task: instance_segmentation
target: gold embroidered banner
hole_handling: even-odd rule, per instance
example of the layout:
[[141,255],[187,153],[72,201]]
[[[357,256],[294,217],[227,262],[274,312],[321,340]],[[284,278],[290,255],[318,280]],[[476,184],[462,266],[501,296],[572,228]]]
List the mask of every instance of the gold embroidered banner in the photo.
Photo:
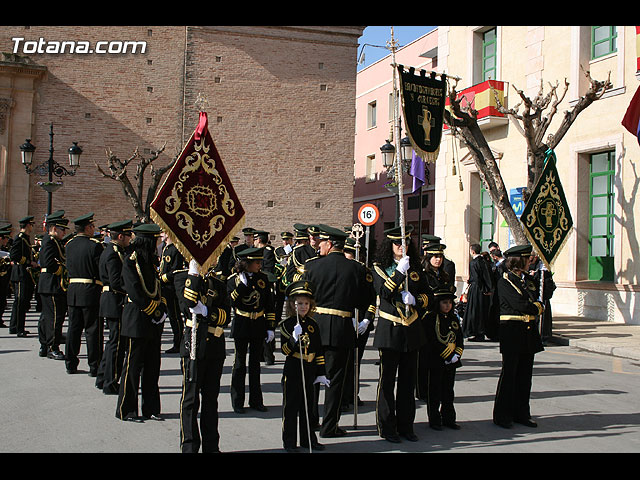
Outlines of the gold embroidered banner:
[[525,232],[531,243],[537,251],[547,268],[550,269],[556,257],[566,241],[574,225],[556,167],[556,160],[554,152],[550,150],[547,153],[546,163],[538,182],[527,202],[520,218],[523,224]]
[[233,187],[217,150],[208,130],[207,114],[200,111],[199,123],[151,204],[151,218],[166,232],[187,261],[194,258],[204,272],[216,263],[218,257],[228,242],[242,227],[244,222],[245,212]]

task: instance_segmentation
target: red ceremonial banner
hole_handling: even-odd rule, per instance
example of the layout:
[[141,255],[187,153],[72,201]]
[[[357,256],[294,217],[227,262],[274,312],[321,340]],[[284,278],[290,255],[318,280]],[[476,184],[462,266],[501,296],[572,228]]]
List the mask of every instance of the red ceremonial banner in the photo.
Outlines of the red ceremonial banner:
[[200,111],[199,123],[151,204],[151,217],[171,239],[188,262],[194,258],[204,272],[215,263],[228,242],[243,226],[245,213],[228,176],[218,152],[208,130],[207,114]]

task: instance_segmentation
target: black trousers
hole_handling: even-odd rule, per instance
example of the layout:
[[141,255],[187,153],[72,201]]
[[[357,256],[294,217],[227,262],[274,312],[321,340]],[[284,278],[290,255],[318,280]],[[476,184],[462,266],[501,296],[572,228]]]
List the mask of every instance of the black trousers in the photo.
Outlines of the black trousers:
[[87,352],[87,357],[89,368],[91,373],[97,374],[103,351],[103,326],[102,321],[99,321],[98,314],[99,304],[89,306],[68,306],[68,324],[65,351],[65,362],[67,370],[73,370],[77,369],[79,362],[78,356],[81,348],[82,333],[84,330]]
[[184,320],[178,304],[175,291],[176,290],[166,290],[167,311],[169,320],[173,335],[173,342],[172,347],[179,348],[183,333],[184,327]]
[[138,390],[140,389],[142,399],[141,410],[143,416],[148,417],[160,414],[161,408],[159,388],[159,379],[161,359],[161,333],[155,332],[153,336],[144,338],[121,337],[125,340],[127,346],[120,383],[116,412],[116,417],[123,421],[127,415],[138,416]]
[[[312,409],[314,391],[313,384],[315,377],[315,367],[308,362],[304,361],[304,383],[300,358],[287,357],[283,371],[282,383],[283,391],[283,406],[282,439],[284,448],[293,448],[297,446],[297,435],[299,430],[300,440],[300,445],[308,447],[310,435],[312,447],[318,441],[313,428],[312,420],[306,416]],[[308,428],[308,421],[311,425],[311,429]],[[307,402],[305,403],[305,389]]]
[[65,294],[57,295],[45,294],[41,294],[42,305],[42,309],[38,325],[39,340],[42,347],[52,351],[57,351],[62,341],[62,333],[63,325],[67,309],[67,300]]
[[454,406],[454,389],[456,369],[443,365],[429,366],[427,373],[427,413],[430,425],[440,426],[443,424],[451,424],[455,422],[456,418],[456,414]]
[[109,330],[109,337],[105,345],[96,380],[96,386],[106,392],[113,393],[118,391],[120,377],[124,360],[126,346],[120,334],[121,322],[121,318],[112,318],[105,318],[107,326]]
[[379,379],[376,410],[376,421],[379,435],[383,437],[413,433],[416,407],[414,392],[417,363],[417,351],[403,352],[387,349],[380,349]]
[[[234,338],[235,352],[234,363],[232,369],[231,387],[230,389],[232,404],[233,408],[243,408],[245,400],[245,390],[247,371],[249,379],[249,407],[258,407],[263,405],[263,398],[260,377],[261,368],[260,363],[263,357],[263,353],[264,337],[256,337],[254,338]],[[247,367],[247,352],[248,354],[248,370]]]
[[493,420],[498,423],[508,423],[514,421],[522,421],[530,419],[530,397],[534,359],[534,355],[527,352],[502,354],[502,367],[494,402]]
[[[181,362],[183,375],[181,400],[180,405],[180,443],[182,453],[197,453],[202,445],[202,453],[218,452],[220,437],[218,427],[218,398],[220,390],[220,383],[225,359],[224,356],[214,355],[216,349],[211,343],[216,342],[224,342],[224,338],[217,338],[210,335],[207,344],[204,358],[197,359],[195,363],[196,372],[194,381],[189,381],[189,370],[194,365],[189,357],[182,357]],[[200,425],[198,428],[198,411],[200,411]]]
[[[352,354],[351,360],[348,364],[347,369],[343,397],[343,406],[348,406],[353,405],[354,399],[355,376],[354,372],[355,362]],[[358,336],[357,342],[358,362],[358,379],[360,378],[361,364],[364,353],[370,332],[366,332],[363,334]],[[359,388],[359,382],[358,383],[358,390]]]
[[28,278],[18,282],[12,282],[14,294],[14,301],[10,320],[9,331],[10,334],[14,334],[23,333],[25,330],[26,313],[29,308],[31,299],[34,291],[34,283]]
[[338,347],[325,346],[324,354],[325,358],[326,375],[330,380],[330,384],[329,388],[325,388],[325,393],[323,411],[323,419],[320,434],[322,436],[330,436],[337,431],[341,414],[341,408],[346,378],[347,378],[348,362],[351,361],[353,349]]

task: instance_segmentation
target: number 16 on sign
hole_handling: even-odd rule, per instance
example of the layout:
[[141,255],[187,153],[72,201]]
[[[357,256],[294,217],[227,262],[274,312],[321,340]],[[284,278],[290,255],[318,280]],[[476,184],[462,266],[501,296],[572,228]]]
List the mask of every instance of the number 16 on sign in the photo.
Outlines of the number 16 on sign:
[[375,224],[380,217],[379,209],[373,204],[368,203],[361,206],[358,212],[358,219],[360,223],[366,227],[366,234],[365,238],[366,246],[366,264],[368,265],[369,248],[369,244],[370,226]]

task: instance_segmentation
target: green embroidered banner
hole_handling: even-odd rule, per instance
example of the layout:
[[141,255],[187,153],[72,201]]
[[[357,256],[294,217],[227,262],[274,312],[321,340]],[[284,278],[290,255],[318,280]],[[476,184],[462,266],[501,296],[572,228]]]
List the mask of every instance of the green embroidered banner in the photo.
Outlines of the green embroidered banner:
[[550,269],[558,254],[564,245],[573,227],[573,222],[556,167],[556,158],[553,150],[548,150],[546,162],[541,175],[527,202],[520,218],[522,222],[527,236],[543,262]]

